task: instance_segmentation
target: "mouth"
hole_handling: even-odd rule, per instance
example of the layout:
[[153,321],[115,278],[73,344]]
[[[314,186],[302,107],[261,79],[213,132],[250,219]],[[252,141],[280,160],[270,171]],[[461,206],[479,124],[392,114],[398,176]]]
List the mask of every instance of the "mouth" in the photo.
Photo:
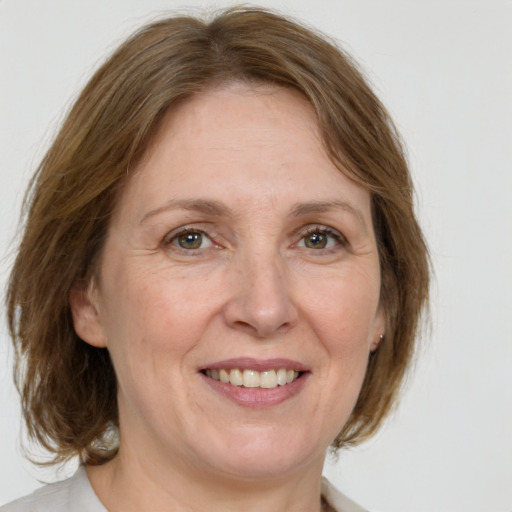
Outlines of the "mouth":
[[218,369],[214,369],[207,368],[201,372],[211,379],[225,383],[237,387],[252,388],[273,389],[279,386],[285,386],[292,383],[302,376],[304,372],[287,368],[271,369],[260,371],[253,369],[242,369],[236,368],[228,369],[222,368]]
[[236,358],[212,363],[205,366],[198,371],[212,390],[227,398],[238,405],[246,407],[259,408],[273,407],[286,401],[299,394],[304,388],[312,373],[310,369],[300,362],[282,358],[261,360],[252,358]]

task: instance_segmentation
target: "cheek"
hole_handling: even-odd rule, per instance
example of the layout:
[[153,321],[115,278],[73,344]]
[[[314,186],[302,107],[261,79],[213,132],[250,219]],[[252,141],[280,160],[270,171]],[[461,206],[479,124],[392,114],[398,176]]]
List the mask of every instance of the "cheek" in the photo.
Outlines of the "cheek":
[[125,278],[115,292],[110,294],[106,318],[108,343],[118,382],[121,408],[125,410],[131,408],[144,410],[147,415],[151,414],[151,407],[177,385],[184,358],[190,350],[195,347],[200,336],[197,309],[202,303],[187,297],[186,287],[180,287],[180,280],[176,279],[171,283],[145,273],[140,275],[132,274],[131,279]]
[[367,355],[369,343],[372,339],[378,304],[380,280],[377,274],[369,274],[352,270],[341,274],[324,281],[324,286],[316,288],[316,293],[309,292],[307,307],[309,312],[310,323],[317,332],[318,337],[323,341],[329,352],[342,353],[346,355],[363,353]]
[[179,364],[181,357],[198,343],[214,308],[215,294],[208,293],[203,283],[192,283],[185,278],[176,276],[170,277],[161,272],[148,273],[143,271],[137,272],[132,269],[130,273],[125,272],[122,279],[117,274],[112,283],[117,282],[123,283],[113,291],[108,299],[109,310],[107,316],[109,347],[114,358],[126,360],[130,366],[141,366],[141,362],[151,360],[151,364],[157,366],[164,364]]

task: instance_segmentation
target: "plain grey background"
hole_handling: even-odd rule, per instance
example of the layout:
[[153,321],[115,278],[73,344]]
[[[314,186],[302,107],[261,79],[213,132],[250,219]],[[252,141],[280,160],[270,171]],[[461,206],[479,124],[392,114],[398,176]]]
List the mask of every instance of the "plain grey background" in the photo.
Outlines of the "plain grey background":
[[[436,276],[432,294],[432,333],[422,339],[423,346],[400,407],[376,438],[355,450],[340,453],[338,462],[327,462],[325,473],[340,489],[374,512],[508,512],[512,510],[512,43],[512,2],[508,0],[456,0],[434,1],[408,0],[285,0],[258,4],[279,8],[337,38],[362,64],[381,99],[386,103],[406,141],[417,190],[418,211],[431,247]],[[22,196],[29,178],[71,102],[95,68],[115,46],[138,26],[159,16],[167,9],[227,6],[234,2],[187,2],[148,0],[0,0],[0,277],[0,287],[5,288]],[[12,352],[3,320],[0,329],[0,505],[40,486],[37,479],[52,480],[66,476],[73,470],[71,466],[60,471],[38,470],[23,460],[20,447],[20,410],[11,377]]]

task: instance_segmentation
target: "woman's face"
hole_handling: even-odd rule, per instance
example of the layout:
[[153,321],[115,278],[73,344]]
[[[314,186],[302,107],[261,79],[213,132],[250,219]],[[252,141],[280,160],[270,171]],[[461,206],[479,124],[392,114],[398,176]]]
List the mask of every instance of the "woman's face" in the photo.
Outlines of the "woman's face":
[[378,256],[372,222],[369,192],[337,170],[324,152],[313,110],[298,93],[281,88],[237,84],[208,91],[185,102],[168,115],[123,192],[112,219],[96,278],[83,298],[72,298],[75,326],[79,335],[92,345],[108,347],[117,374],[122,454],[174,465],[184,471],[203,471],[250,479],[286,475],[303,468],[321,467],[328,446],[351,414],[364,377],[370,350],[375,347],[385,326],[379,306],[380,278]]

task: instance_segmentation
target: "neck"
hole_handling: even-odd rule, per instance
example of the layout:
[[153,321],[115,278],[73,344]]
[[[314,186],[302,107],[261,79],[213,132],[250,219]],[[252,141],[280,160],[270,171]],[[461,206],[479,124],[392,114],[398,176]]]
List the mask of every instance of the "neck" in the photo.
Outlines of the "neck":
[[88,468],[88,475],[92,486],[100,500],[110,512],[120,512],[170,510],[176,511],[201,512],[205,510],[227,512],[252,511],[280,512],[292,510],[299,512],[321,512],[321,476],[323,461],[310,467],[298,469],[286,475],[269,479],[245,479],[203,471],[171,465],[161,466],[149,457],[142,460],[121,451],[117,457],[105,465]]

